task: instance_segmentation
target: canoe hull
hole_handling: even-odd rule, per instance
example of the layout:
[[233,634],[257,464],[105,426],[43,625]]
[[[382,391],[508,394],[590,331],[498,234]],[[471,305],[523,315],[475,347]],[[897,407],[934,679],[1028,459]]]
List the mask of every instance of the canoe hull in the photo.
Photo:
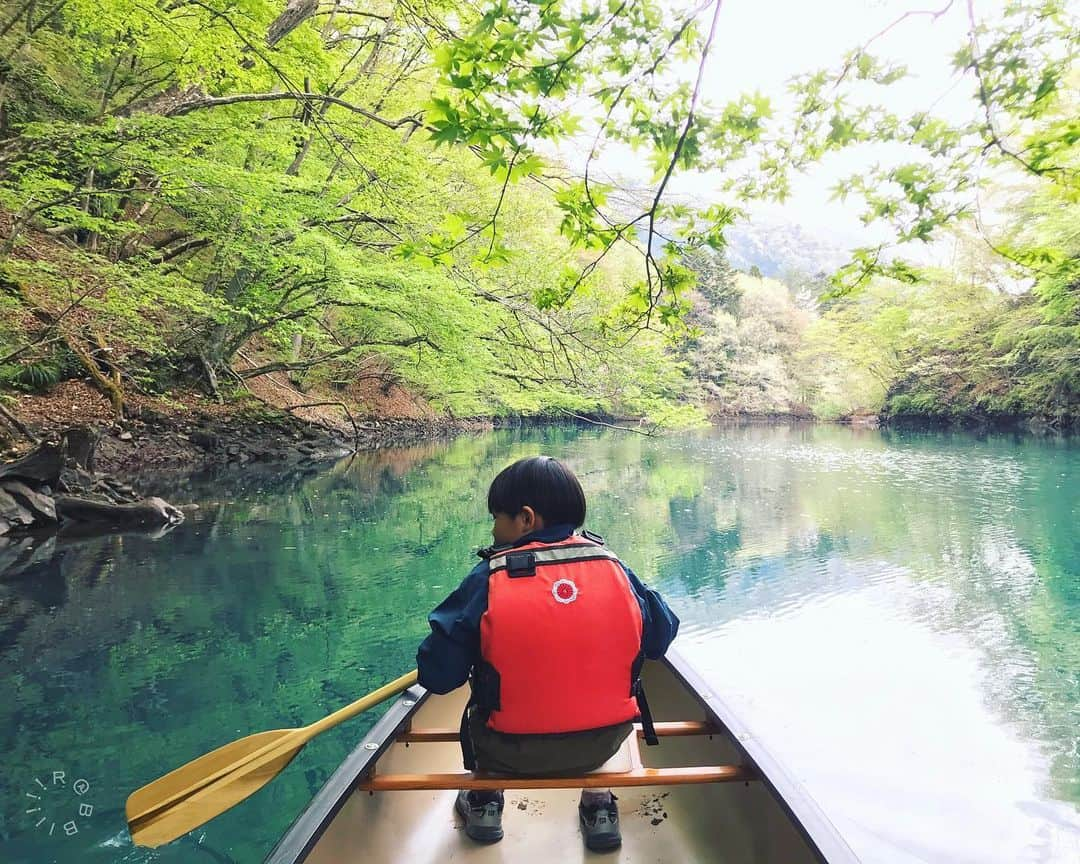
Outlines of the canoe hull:
[[[404,694],[332,777],[267,858],[267,864],[346,864],[350,862],[513,861],[517,864],[584,861],[588,856],[579,837],[576,789],[525,789],[507,791],[503,842],[483,847],[465,838],[453,810],[454,790],[381,791],[370,793],[355,788],[377,768],[378,776],[462,771],[460,749],[454,741],[403,744],[394,740],[407,725],[414,729],[457,728],[466,692],[433,697],[416,687]],[[739,728],[728,710],[677,653],[671,652],[663,663],[647,663],[643,675],[656,721],[710,721],[721,734],[665,737],[658,747],[640,747],[642,761],[649,768],[745,765],[764,779],[758,781],[617,788],[624,843],[609,860],[624,862],[722,861],[728,864],[763,862],[853,864],[858,861],[815,805],[745,731]],[[634,758],[628,743],[602,770],[630,770]]]

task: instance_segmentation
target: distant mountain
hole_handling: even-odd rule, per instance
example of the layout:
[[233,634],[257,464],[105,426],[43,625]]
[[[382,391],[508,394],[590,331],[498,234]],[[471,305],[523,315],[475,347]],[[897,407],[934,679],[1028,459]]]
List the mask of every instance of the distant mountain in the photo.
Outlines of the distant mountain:
[[[748,272],[756,265],[763,276],[777,278],[785,273],[795,272],[813,276],[823,272],[831,275],[835,270],[850,260],[850,250],[835,240],[816,236],[799,224],[783,222],[770,218],[759,217],[752,222],[740,222],[726,231],[728,261],[737,270]],[[655,255],[661,254],[665,241],[659,233],[653,236],[652,250]],[[647,229],[639,224],[636,237],[643,245],[647,236]]]
[[741,223],[727,230],[728,256],[731,266],[746,272],[756,265],[764,276],[778,277],[785,272],[796,271],[813,275],[822,271],[830,273],[849,260],[849,251],[837,244],[815,236],[798,224],[758,220],[752,223]]

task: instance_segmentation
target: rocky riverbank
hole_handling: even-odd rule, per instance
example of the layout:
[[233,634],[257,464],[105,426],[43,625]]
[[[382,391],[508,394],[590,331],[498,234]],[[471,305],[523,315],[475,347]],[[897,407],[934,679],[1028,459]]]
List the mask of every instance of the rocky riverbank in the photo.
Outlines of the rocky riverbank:
[[115,420],[106,399],[83,381],[65,381],[40,395],[14,394],[5,412],[17,427],[0,415],[0,460],[24,455],[41,440],[57,440],[66,428],[86,427],[101,433],[96,452],[96,470],[128,482],[161,471],[188,473],[230,465],[239,468],[255,463],[319,463],[357,451],[399,446],[486,428],[492,424],[482,420],[457,420],[426,411],[410,416],[402,414],[383,415],[379,410],[329,399],[324,395],[268,392],[283,403],[247,399],[221,405],[195,392],[176,392],[169,398],[151,398],[138,394],[130,396],[123,419]]
[[183,521],[182,512],[156,496],[155,480],[163,481],[165,476],[224,470],[304,470],[360,451],[402,446],[491,427],[489,422],[440,418],[360,418],[349,410],[319,412],[317,407],[302,418],[266,405],[226,406],[179,406],[147,401],[132,405],[122,422],[96,416],[72,427],[63,421],[79,419],[79,402],[73,400],[34,407],[27,399],[10,433],[4,461],[0,461],[0,538],[65,531],[161,530]]
[[6,545],[5,535],[46,534],[56,529],[77,530],[155,530],[170,527],[183,521],[183,512],[157,497],[140,498],[133,487],[118,480],[98,474],[94,469],[95,453],[100,436],[97,431],[82,427],[67,430],[56,439],[42,442],[31,453],[0,465],[0,546]]
[[289,465],[326,462],[359,451],[406,445],[423,440],[450,436],[482,427],[482,423],[445,420],[387,419],[355,419],[347,426],[324,426],[271,410],[175,417],[145,409],[136,417],[130,418],[123,426],[107,429],[98,449],[98,469],[120,477],[140,477],[156,471],[192,471],[229,466],[239,469],[258,463],[283,463]]

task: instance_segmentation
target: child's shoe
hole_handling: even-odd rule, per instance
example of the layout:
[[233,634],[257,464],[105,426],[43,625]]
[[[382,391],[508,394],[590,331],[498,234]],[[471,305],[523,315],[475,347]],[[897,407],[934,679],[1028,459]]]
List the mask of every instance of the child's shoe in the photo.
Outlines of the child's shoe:
[[476,842],[493,843],[503,839],[503,831],[501,823],[504,804],[504,797],[501,791],[493,792],[460,790],[455,802],[455,808],[464,821],[465,834]]
[[621,836],[615,795],[609,792],[607,801],[586,803],[585,795],[579,806],[579,815],[583,837],[586,847],[592,851],[605,851],[617,849],[621,844]]

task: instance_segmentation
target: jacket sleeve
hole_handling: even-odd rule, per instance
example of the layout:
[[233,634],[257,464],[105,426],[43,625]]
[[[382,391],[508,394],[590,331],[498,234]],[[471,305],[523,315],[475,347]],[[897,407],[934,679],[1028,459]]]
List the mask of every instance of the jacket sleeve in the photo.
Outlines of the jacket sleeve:
[[417,657],[418,680],[420,685],[437,694],[448,693],[464,684],[480,655],[480,620],[487,606],[487,592],[488,574],[486,562],[481,562],[451,594],[431,612],[428,618],[431,632],[419,646]]
[[622,564],[642,611],[643,627],[642,648],[647,659],[661,659],[677,634],[680,621],[658,592],[645,586],[627,565]]

